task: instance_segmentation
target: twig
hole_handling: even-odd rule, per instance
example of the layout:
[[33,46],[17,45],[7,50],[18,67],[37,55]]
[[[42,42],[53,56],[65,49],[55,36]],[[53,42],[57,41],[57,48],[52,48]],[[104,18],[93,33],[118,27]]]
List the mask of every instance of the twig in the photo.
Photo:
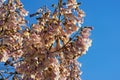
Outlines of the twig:
[[62,0],[59,0],[58,4],[59,14],[59,21],[61,16],[60,9],[62,5]]
[[5,80],[5,79],[1,72],[0,71],[0,75],[2,78],[0,80]]
[[66,47],[67,44],[69,44],[69,42],[73,40],[79,32],[81,29],[81,27],[75,34],[72,38],[69,38],[69,41],[64,45],[62,45],[64,46],[59,49],[55,51],[51,52],[52,53],[58,52],[59,51]]

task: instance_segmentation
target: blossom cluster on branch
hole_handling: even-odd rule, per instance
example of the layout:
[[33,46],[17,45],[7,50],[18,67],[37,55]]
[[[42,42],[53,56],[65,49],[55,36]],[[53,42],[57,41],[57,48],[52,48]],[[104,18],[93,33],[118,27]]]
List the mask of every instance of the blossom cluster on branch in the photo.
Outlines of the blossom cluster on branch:
[[[77,61],[78,57],[79,57],[86,53],[91,45],[92,40],[89,38],[90,34],[90,33],[93,28],[88,26],[84,27],[81,27],[81,25],[84,21],[83,20],[84,15],[85,17],[85,13],[80,9],[79,8],[80,3],[77,3],[76,0],[68,0],[64,3],[63,0],[59,0],[57,5],[53,4],[54,11],[52,12],[46,7],[41,8],[35,13],[30,15],[30,17],[34,17],[34,16],[38,15],[36,24],[32,24],[31,27],[26,26],[27,21],[25,20],[24,16],[25,16],[29,13],[23,8],[23,4],[19,1],[21,0],[7,0],[7,1],[3,3],[0,7],[0,60],[6,62],[6,64],[10,64],[15,67],[16,73],[13,78],[16,80],[18,80],[17,77],[17,73],[19,73],[18,75],[20,76],[19,79],[26,80],[81,80],[80,75],[81,73],[80,68],[81,64]],[[13,62],[9,62],[8,60],[11,56],[13,60]],[[21,58],[24,60],[19,60]]]

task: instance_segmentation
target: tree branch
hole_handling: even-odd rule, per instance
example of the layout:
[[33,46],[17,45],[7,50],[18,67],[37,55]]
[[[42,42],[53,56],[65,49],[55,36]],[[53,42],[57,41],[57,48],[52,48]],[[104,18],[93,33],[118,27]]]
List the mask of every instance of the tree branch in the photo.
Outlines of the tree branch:
[[70,41],[72,41],[74,39],[81,29],[80,27],[79,29],[72,38],[69,38],[69,41],[64,45],[62,45],[64,46],[59,49],[55,51],[51,52],[52,53],[58,52],[59,51],[65,48],[68,43],[69,45]]
[[5,80],[5,79],[1,72],[0,71],[0,75],[2,78],[0,80]]
[[61,13],[60,12],[61,10],[60,9],[62,5],[62,0],[59,0],[58,4],[59,14],[59,20],[60,22]]

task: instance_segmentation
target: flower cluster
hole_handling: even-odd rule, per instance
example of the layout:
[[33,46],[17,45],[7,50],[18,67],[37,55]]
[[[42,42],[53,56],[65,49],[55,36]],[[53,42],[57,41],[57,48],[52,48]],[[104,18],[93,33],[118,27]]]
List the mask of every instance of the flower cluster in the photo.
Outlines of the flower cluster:
[[[6,61],[11,57],[15,60],[19,61],[19,58],[23,58],[22,62],[17,63],[17,65],[14,65],[17,73],[21,74],[21,79],[24,80],[81,80],[80,77],[81,73],[80,68],[81,64],[77,61],[78,57],[79,57],[86,53],[91,45],[92,40],[89,38],[92,27],[80,27],[83,22],[83,18],[86,14],[80,9],[79,8],[80,3],[77,3],[76,0],[66,0],[68,1],[63,3],[63,2],[64,1],[60,0],[53,13],[48,9],[46,8],[41,8],[35,13],[30,15],[30,17],[32,17],[36,15],[38,15],[37,19],[37,23],[31,25],[31,28],[25,26],[26,22],[24,18],[28,13],[23,7],[22,3],[18,0],[7,0],[9,1],[2,6],[0,6],[0,60],[2,61]],[[73,36],[69,36],[75,32],[77,33]]]
[[23,38],[21,32],[22,30],[21,25],[26,24],[26,20],[24,19],[24,15],[28,14],[27,13],[27,11],[25,11],[21,2],[19,1],[21,0],[8,0],[8,2],[4,3],[3,6],[0,7],[0,55],[4,57],[1,57],[2,61],[6,61],[9,57],[15,57],[13,58],[21,57],[22,53],[23,53],[21,49],[22,49],[23,45],[22,40],[23,42]]

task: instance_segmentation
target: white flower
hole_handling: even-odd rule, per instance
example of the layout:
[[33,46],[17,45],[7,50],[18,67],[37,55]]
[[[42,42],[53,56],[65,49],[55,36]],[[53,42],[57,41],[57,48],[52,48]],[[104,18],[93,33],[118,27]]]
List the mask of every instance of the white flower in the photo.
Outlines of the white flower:
[[24,13],[23,16],[28,16],[29,11],[26,11],[25,15]]
[[0,8],[4,2],[4,0],[0,0]]
[[80,28],[81,27],[81,23],[78,23],[78,27]]
[[32,73],[31,78],[35,79],[35,74],[34,76]]

